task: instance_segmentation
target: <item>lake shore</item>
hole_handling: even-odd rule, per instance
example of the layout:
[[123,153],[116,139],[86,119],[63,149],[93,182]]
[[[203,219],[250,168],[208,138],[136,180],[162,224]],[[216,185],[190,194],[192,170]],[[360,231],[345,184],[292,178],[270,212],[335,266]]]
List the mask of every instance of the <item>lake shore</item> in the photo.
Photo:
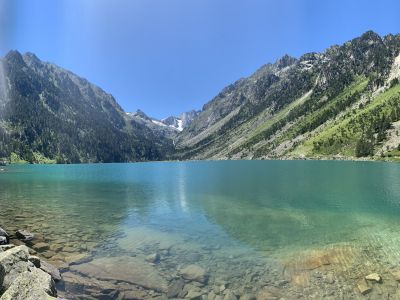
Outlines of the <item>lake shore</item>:
[[[48,264],[43,256],[48,251],[44,241],[34,241],[35,234],[22,230],[23,235],[33,239],[21,241],[14,236],[10,237],[10,244],[0,246],[0,266],[7,260],[13,263],[1,281],[3,294],[0,299],[12,299],[29,292],[34,296],[23,299],[56,299],[57,295],[63,299],[79,297],[86,299],[208,299],[216,300],[313,299],[336,299],[340,295],[345,298],[362,299],[384,294],[397,295],[397,286],[400,279],[400,269],[384,259],[371,265],[368,261],[374,257],[383,257],[378,253],[385,249],[371,249],[367,251],[344,244],[337,244],[284,254],[273,260],[253,254],[251,259],[243,257],[246,253],[232,245],[229,252],[217,245],[206,246],[203,242],[198,246],[169,233],[142,228],[107,240],[107,246],[91,250],[97,252],[102,251],[106,254],[100,258],[90,257],[78,258],[74,261],[65,262],[61,276],[55,268]],[[63,251],[55,251],[60,256]],[[55,280],[59,289],[57,294]],[[15,278],[12,284],[9,278]],[[135,240],[144,242],[134,243]]]
[[[335,156],[293,156],[271,157],[272,158],[267,157],[252,159],[229,159],[225,158],[217,159],[201,159],[179,160],[174,159],[168,160],[146,161],[119,162],[117,164],[130,163],[153,163],[158,162],[163,163],[172,162],[190,162],[231,161],[265,161],[263,160],[272,161],[303,161],[301,160],[310,161],[351,161],[358,162],[356,161],[365,162],[390,162],[395,163],[400,162],[400,157],[361,157],[343,156],[337,155]],[[8,162],[7,164],[0,168],[4,170],[7,165],[18,165],[31,164],[28,162]],[[55,162],[44,161],[42,162],[32,164],[47,165],[64,165]],[[77,164],[112,164],[116,162],[83,162],[81,163],[74,163]]]

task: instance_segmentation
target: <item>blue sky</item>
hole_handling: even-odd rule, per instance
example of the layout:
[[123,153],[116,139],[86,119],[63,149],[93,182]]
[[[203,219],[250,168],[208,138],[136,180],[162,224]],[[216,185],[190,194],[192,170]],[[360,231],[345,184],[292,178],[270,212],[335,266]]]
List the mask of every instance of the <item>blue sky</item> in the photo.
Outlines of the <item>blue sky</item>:
[[199,109],[224,87],[242,77],[248,76],[263,64],[273,61],[287,53],[297,57],[306,52],[321,51],[333,44],[340,44],[371,29],[383,35],[389,33],[400,33],[400,1],[390,0],[371,1],[341,0],[330,1],[258,0],[34,0],[0,0],[0,49],[2,56],[10,49],[33,52],[41,59],[55,63],[91,81],[113,95],[127,112],[140,108],[150,115],[159,118],[193,109]]

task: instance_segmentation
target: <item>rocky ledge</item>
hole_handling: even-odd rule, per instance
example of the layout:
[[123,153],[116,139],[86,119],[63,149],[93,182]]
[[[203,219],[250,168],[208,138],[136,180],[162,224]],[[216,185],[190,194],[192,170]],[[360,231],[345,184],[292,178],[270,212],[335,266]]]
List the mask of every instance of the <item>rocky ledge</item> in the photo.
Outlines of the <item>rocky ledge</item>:
[[53,299],[57,299],[57,292],[54,281],[59,279],[60,275],[57,269],[46,262],[37,257],[32,255],[36,252],[24,245],[17,246],[9,243],[10,238],[6,231],[0,227],[0,300],[23,299],[30,300]]

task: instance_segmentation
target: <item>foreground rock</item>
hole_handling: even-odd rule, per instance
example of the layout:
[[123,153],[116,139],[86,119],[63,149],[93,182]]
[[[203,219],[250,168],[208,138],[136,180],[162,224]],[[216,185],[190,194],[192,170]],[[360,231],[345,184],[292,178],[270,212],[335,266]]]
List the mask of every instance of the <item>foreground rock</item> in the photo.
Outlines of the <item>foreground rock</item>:
[[91,262],[71,266],[70,270],[77,272],[90,277],[98,278],[104,280],[115,280],[129,283],[149,289],[161,292],[165,292],[167,289],[167,284],[164,278],[159,275],[157,270],[151,265],[135,257],[124,256],[120,257],[106,257],[92,260]]
[[16,279],[20,274],[28,270],[30,266],[34,266],[28,260],[29,253],[27,247],[23,246],[19,246],[10,249],[6,251],[0,253],[0,283],[1,281],[0,291],[6,290]]
[[1,246],[6,249],[0,252],[0,300],[23,299],[33,299],[37,300],[46,299],[52,299],[57,296],[57,294],[54,281],[49,274],[38,268],[29,259],[29,252],[27,246],[21,246],[7,247]]
[[56,299],[57,294],[54,281],[51,278],[51,276],[39,269],[34,268],[30,271],[26,271],[20,274],[6,291],[1,297],[0,300],[8,300],[21,299],[28,300],[51,299]]

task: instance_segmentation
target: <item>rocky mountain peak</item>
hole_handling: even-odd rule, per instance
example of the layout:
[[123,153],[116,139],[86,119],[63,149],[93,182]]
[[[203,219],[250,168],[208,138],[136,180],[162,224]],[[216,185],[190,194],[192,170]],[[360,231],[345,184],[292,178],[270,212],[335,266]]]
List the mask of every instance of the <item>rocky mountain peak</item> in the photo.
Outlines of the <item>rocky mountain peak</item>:
[[361,35],[359,39],[362,41],[365,41],[370,43],[377,42],[381,42],[382,40],[382,39],[379,34],[378,34],[371,30],[368,31]]
[[275,65],[280,69],[282,69],[293,64],[297,61],[297,59],[293,57],[288,55],[289,54],[285,54],[285,55],[276,61]]
[[33,53],[29,52],[27,52],[22,56],[24,60],[27,64],[31,64],[38,65],[42,64],[41,60]]
[[22,56],[20,52],[16,50],[11,50],[6,54],[5,59],[6,60],[10,63],[15,64],[20,64],[18,65],[24,64],[24,61]]
[[143,110],[138,109],[137,111],[132,114],[146,120],[151,120],[149,121],[153,120],[142,111]]

